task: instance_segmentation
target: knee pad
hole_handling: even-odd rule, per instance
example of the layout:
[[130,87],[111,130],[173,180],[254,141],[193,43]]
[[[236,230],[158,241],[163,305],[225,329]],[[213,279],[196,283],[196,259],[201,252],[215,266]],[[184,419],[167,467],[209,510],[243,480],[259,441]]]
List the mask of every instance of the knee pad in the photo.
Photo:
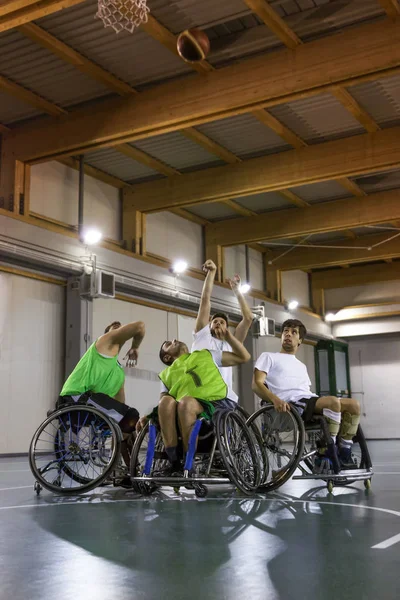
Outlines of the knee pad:
[[336,436],[339,432],[341,420],[341,414],[333,411],[327,408],[322,409],[322,413],[326,420],[328,424],[329,432],[332,436]]
[[139,412],[134,408],[130,407],[119,423],[120,428],[123,433],[131,433],[135,429],[136,425],[140,417]]
[[342,416],[341,433],[341,437],[346,440],[351,440],[355,436],[357,432],[360,419],[360,415],[353,415],[345,411]]

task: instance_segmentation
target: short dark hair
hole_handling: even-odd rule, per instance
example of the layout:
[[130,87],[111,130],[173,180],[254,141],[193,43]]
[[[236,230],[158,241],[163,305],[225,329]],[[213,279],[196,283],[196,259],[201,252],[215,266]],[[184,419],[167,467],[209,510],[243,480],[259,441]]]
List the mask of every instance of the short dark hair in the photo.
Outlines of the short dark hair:
[[169,340],[165,340],[161,345],[159,353],[159,357],[162,363],[168,366],[170,363],[170,361],[166,362],[165,357],[167,353],[163,348],[164,344]]
[[113,322],[106,327],[104,331],[104,334],[108,333],[112,327],[116,324],[122,325],[121,324],[119,321],[115,321]]
[[219,312],[218,312],[211,316],[211,321],[212,321],[216,318],[222,318],[226,323],[228,327],[228,317],[225,313]]
[[306,328],[303,323],[299,320],[295,319],[287,319],[282,325],[282,333],[285,328],[296,328],[296,326],[299,330],[299,336],[302,341],[304,340],[307,334],[307,332]]

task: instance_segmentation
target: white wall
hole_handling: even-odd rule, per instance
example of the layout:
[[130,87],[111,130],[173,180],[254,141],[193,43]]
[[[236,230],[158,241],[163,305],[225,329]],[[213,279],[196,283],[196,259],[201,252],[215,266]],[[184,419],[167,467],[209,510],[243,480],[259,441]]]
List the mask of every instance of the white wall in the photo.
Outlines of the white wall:
[[400,297],[400,281],[387,281],[368,285],[353,287],[348,287],[337,289],[330,289],[325,291],[325,302],[327,310],[336,310],[345,306],[358,305],[381,302],[398,302]]
[[185,259],[191,267],[200,268],[204,262],[203,257],[203,244],[202,229],[201,225],[196,224],[171,213],[166,212],[150,214],[146,217],[146,248],[147,252],[158,255],[173,261],[177,259]]
[[[78,188],[79,172],[59,163],[53,161],[32,166],[31,171],[31,184],[30,207],[31,211],[68,224],[78,225]],[[120,239],[119,225],[120,219],[119,190],[116,188],[91,177],[85,174],[84,214],[84,226],[94,226],[100,229],[104,236],[116,240]]]
[[64,361],[64,307],[65,287],[42,282],[0,272],[0,388],[1,392],[0,411],[0,454],[9,453],[27,453],[33,433],[45,418],[48,409],[53,407],[62,385]]
[[290,271],[282,271],[282,296],[285,301],[297,300],[300,306],[304,306],[309,307],[310,305],[308,274],[299,270],[294,270]]
[[367,438],[400,438],[400,401],[399,397],[400,381],[400,334],[393,336],[381,336],[350,341],[349,346],[350,372],[353,397],[361,402],[362,412],[362,427]]
[[[246,269],[245,246],[240,245],[238,246],[228,247],[224,249],[224,274],[225,278],[232,278],[235,274],[239,274],[243,282],[246,280]],[[262,254],[250,248],[249,251],[249,267],[250,273],[249,282],[253,289],[262,291],[264,288],[264,284],[263,263]]]
[[[138,409],[141,415],[149,411],[158,404],[160,389],[158,374],[163,368],[158,355],[162,342],[177,335],[176,320],[177,315],[170,315],[165,311],[158,310],[135,304],[118,300],[95,299],[93,307],[93,338],[95,339],[103,333],[105,326],[115,320],[119,320],[124,324],[139,320],[144,321],[146,328],[146,334],[139,350],[139,359],[137,367],[132,369],[125,368],[125,387],[126,403]],[[123,365],[126,363],[122,360],[130,346],[127,342],[120,352],[120,360]]]

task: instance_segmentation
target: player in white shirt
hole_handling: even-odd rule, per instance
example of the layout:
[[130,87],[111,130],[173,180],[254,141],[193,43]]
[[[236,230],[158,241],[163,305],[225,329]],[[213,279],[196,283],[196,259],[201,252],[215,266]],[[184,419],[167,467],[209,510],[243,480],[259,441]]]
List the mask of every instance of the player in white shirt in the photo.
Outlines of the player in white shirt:
[[[327,421],[332,440],[325,449],[320,449],[320,455],[330,459],[335,472],[339,472],[341,468],[355,467],[351,456],[352,442],[360,421],[360,405],[357,400],[350,398],[338,398],[333,396],[319,397],[310,390],[311,383],[306,366],[294,356],[307,333],[304,325],[298,319],[289,319],[283,323],[281,340],[282,344],[281,351],[276,353],[265,352],[261,354],[256,362],[254,371],[252,389],[263,401],[272,403],[278,412],[291,411],[291,404],[296,407],[305,422],[309,421],[314,413],[323,414]],[[340,443],[338,454],[336,448],[336,439],[340,429]]]
[[[222,313],[216,313],[210,319],[211,309],[211,296],[217,269],[215,263],[211,260],[207,260],[203,266],[203,271],[206,272],[206,277],[203,287],[198,314],[193,335],[193,340],[191,352],[198,350],[207,349],[212,351],[216,350],[228,352],[232,351],[231,345],[224,339],[217,339],[223,337],[228,327],[228,317]],[[235,330],[234,337],[243,344],[253,320],[253,316],[249,307],[243,295],[240,291],[240,277],[236,274],[233,279],[227,279],[233,292],[238,300],[242,313],[242,319]],[[220,369],[223,378],[228,388],[228,398],[236,402],[239,400],[232,388],[232,367],[224,367]]]

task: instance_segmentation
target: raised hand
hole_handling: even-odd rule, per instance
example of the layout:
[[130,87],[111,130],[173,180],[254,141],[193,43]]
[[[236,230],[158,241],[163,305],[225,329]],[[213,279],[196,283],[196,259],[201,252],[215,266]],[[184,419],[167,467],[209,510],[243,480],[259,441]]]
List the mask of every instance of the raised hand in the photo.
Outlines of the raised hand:
[[241,279],[239,275],[237,274],[236,273],[232,279],[228,278],[227,281],[229,284],[232,290],[235,294],[239,292],[239,290],[241,283]]
[[202,268],[204,272],[208,273],[209,272],[216,272],[217,268],[217,267],[213,261],[209,259],[204,263]]
[[131,348],[130,348],[124,358],[125,361],[126,359],[126,366],[130,368],[132,367],[136,367],[139,353],[137,349]]

